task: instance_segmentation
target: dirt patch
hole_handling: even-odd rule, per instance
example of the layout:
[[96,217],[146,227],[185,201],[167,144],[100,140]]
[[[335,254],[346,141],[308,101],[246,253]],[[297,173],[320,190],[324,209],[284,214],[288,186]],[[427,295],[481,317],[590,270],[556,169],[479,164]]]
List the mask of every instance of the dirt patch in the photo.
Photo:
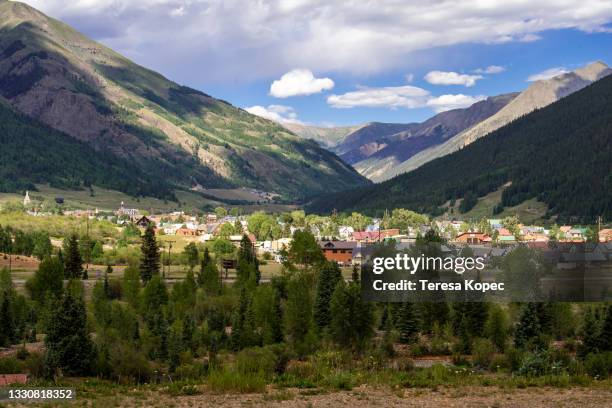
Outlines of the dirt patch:
[[8,268],[10,263],[12,269],[25,270],[34,270],[38,269],[39,260],[33,257],[29,257],[20,255],[12,255],[9,260],[9,256],[3,253],[0,253],[0,269],[6,267]]
[[137,407],[171,407],[175,408],[192,407],[243,407],[247,406],[286,407],[421,407],[429,408],[451,407],[497,407],[501,408],[528,407],[532,408],[549,407],[612,407],[612,390],[596,388],[569,388],[565,389],[551,388],[504,389],[496,387],[465,387],[430,389],[408,389],[392,390],[386,387],[361,386],[350,391],[332,392],[313,390],[287,389],[282,390],[270,389],[265,394],[212,394],[204,390],[202,385],[203,394],[177,397],[159,392],[149,392],[131,397],[119,395],[101,398],[85,403],[80,399],[80,406]]

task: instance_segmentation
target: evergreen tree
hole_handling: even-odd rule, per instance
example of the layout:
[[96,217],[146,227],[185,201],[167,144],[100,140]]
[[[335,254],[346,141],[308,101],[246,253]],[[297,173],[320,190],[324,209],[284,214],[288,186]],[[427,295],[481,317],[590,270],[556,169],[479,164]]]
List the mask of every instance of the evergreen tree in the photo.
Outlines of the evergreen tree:
[[601,330],[599,336],[599,346],[601,351],[606,352],[612,351],[612,305],[609,305],[605,314],[605,317],[601,326]]
[[351,277],[352,281],[358,283],[360,282],[360,268],[357,264],[353,265]]
[[160,268],[160,252],[155,235],[154,227],[149,223],[142,237],[141,252],[140,275],[143,282],[146,283],[150,281],[154,275],[159,274]]
[[417,314],[415,305],[411,302],[404,302],[400,309],[397,323],[397,327],[399,331],[400,341],[405,344],[409,344],[413,343],[417,340],[419,332],[419,320]]
[[283,327],[282,323],[283,321],[282,302],[280,293],[276,289],[275,291],[274,301],[273,308],[273,315],[270,324],[272,334],[272,338],[275,343],[282,342],[283,340]]
[[200,270],[197,281],[199,286],[203,288],[209,295],[217,295],[221,293],[221,281],[219,272],[215,262],[210,256],[208,248],[205,248]]
[[498,305],[491,306],[488,319],[485,325],[485,331],[486,337],[488,337],[500,352],[504,352],[508,334],[508,325],[506,315],[503,309]]
[[16,339],[15,323],[13,313],[12,299],[9,293],[5,291],[5,293],[0,294],[1,298],[0,303],[0,347],[9,347]]
[[342,346],[350,347],[357,351],[362,351],[374,333],[373,328],[374,318],[372,305],[362,300],[360,287],[355,283],[346,284],[341,278],[336,286],[331,300],[330,307],[331,318],[330,323],[330,332],[335,342]]
[[597,315],[591,306],[585,312],[581,333],[582,341],[581,345],[578,351],[581,356],[584,357],[590,353],[597,353],[599,349],[601,337],[601,325]]
[[69,239],[65,259],[65,265],[64,269],[65,275],[67,279],[79,279],[83,278],[83,262],[79,248],[79,244],[77,236],[74,233]]
[[197,247],[195,243],[194,242],[190,242],[185,248],[183,252],[190,270],[193,270],[198,263],[199,259],[199,252]]
[[330,308],[330,304],[332,296],[337,285],[342,279],[341,271],[337,263],[327,261],[322,266],[319,275],[314,310],[314,319],[315,323],[319,329],[323,329],[328,326],[329,322],[331,321]]
[[90,373],[94,356],[94,349],[87,330],[86,312],[84,302],[68,290],[63,296],[58,309],[52,316],[45,339],[46,352],[45,361],[45,366],[48,376],[54,376],[59,369],[64,375],[79,376],[86,375]]
[[515,330],[515,346],[521,348],[526,346],[531,342],[542,334],[540,323],[538,317],[538,305],[532,301],[523,306],[522,312]]

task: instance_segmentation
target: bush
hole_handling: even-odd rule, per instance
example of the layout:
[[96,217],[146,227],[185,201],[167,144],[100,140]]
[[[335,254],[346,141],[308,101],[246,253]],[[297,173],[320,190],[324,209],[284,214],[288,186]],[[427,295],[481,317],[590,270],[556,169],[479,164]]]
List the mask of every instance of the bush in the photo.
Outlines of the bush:
[[491,341],[487,339],[482,338],[478,338],[473,342],[472,351],[473,359],[473,363],[477,366],[481,368],[488,368],[492,361],[495,351],[495,347]]
[[607,353],[591,354],[587,355],[584,363],[586,372],[590,375],[596,378],[601,379],[607,378],[612,376],[612,352],[605,352]]
[[211,390],[218,393],[237,392],[243,393],[264,392],[266,385],[266,380],[260,373],[243,373],[232,370],[224,369],[211,371],[208,380],[208,384]]
[[27,357],[24,362],[25,367],[30,375],[37,378],[42,378],[44,374],[44,357],[42,353],[36,352],[31,352]]
[[16,374],[23,373],[24,369],[24,363],[20,360],[14,357],[5,357],[0,359],[0,374]]
[[266,377],[271,376],[276,370],[279,356],[274,353],[270,348],[264,347],[255,347],[251,348],[245,349],[238,353],[236,357],[235,370],[243,374],[247,374],[260,373]]

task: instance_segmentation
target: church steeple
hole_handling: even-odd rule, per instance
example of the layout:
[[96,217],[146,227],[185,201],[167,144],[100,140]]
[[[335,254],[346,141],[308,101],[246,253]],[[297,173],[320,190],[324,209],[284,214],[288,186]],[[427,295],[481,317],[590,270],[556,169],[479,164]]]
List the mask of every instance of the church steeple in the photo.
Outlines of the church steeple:
[[29,191],[26,191],[25,196],[23,202],[24,207],[30,206],[31,200],[29,196]]

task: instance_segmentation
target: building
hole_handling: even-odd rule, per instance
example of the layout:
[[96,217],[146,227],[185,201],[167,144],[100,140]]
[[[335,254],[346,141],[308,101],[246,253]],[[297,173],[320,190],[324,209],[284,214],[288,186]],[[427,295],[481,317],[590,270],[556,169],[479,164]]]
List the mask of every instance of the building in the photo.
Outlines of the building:
[[334,261],[341,265],[351,265],[353,257],[353,252],[357,245],[357,243],[353,241],[321,241],[319,245],[324,254],[325,258],[329,261]]
[[612,229],[603,229],[599,231],[599,242],[608,242],[612,241]]
[[455,239],[456,242],[464,243],[469,244],[479,244],[488,243],[492,242],[492,238],[488,235],[484,233],[478,232],[465,232],[458,235]]
[[383,241],[388,238],[400,235],[400,229],[385,229],[387,230],[371,231],[357,231],[353,232],[351,236],[353,241],[364,243],[369,243]]
[[29,196],[29,191],[26,191],[25,196],[23,202],[23,206],[27,208],[31,203],[31,200]]

